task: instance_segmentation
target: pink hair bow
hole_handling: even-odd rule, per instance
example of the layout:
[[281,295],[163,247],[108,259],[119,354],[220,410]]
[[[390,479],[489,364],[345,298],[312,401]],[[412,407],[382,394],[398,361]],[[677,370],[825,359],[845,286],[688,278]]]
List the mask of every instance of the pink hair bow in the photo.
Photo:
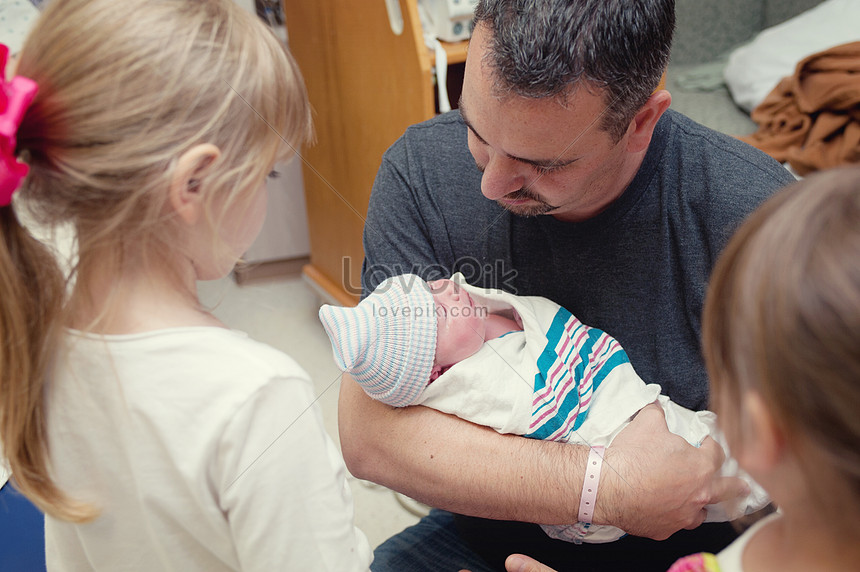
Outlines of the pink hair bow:
[[16,76],[10,81],[6,81],[5,70],[9,51],[7,46],[0,44],[0,207],[9,205],[13,195],[28,172],[28,166],[18,161],[15,155],[17,130],[25,112],[35,96],[38,89],[36,82],[24,77]]

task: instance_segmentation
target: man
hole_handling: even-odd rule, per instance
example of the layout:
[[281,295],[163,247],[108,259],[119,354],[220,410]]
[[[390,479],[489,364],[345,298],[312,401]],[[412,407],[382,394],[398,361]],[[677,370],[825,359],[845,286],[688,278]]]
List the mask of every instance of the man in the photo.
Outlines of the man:
[[[699,349],[699,322],[707,279],[717,255],[738,223],[772,192],[794,179],[772,159],[733,139],[707,129],[669,110],[670,93],[655,89],[668,61],[674,22],[673,0],[542,0],[534,2],[483,0],[477,6],[459,110],[410,128],[385,154],[371,197],[365,233],[364,293],[368,293],[387,276],[411,271],[429,280],[461,271],[471,284],[550,298],[621,342],[639,375],[687,408],[707,407],[707,380]],[[589,448],[505,436],[419,406],[396,410],[369,399],[351,379],[343,378],[339,423],[344,455],[353,475],[375,481],[440,509],[378,548],[373,570],[499,570],[507,553],[524,552],[560,570],[666,570],[678,556],[703,550],[717,551],[736,536],[729,523],[702,525],[705,505],[737,497],[745,487],[739,480],[714,478],[724,454],[711,439],[697,449],[668,432],[660,410],[649,405],[607,448],[593,515],[594,523],[615,525],[632,535],[610,544],[576,545],[548,539],[534,523],[556,524],[577,522]]]

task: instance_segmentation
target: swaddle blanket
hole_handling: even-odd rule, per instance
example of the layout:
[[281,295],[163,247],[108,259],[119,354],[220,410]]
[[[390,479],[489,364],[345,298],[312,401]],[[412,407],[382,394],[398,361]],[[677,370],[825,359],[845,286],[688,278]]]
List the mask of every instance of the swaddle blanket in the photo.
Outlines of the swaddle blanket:
[[[694,412],[669,401],[656,384],[645,384],[634,371],[624,350],[616,340],[604,332],[584,325],[565,309],[545,298],[512,295],[502,291],[480,289],[468,285],[459,273],[451,278],[468,292],[477,306],[485,306],[488,311],[514,318],[524,329],[486,342],[476,354],[454,365],[426,388],[416,402],[502,432],[535,438],[595,446],[607,446],[641,408],[656,400],[664,409],[669,429],[697,447],[710,434],[726,449],[725,443],[715,426],[715,415],[710,411]],[[613,526],[577,524],[564,526],[542,526],[551,537],[574,542],[609,543],[626,534]],[[707,522],[724,521],[761,509],[769,502],[766,492],[742,474],[750,482],[752,493],[738,506],[709,505]],[[740,474],[737,463],[728,456],[721,472],[724,476]]]

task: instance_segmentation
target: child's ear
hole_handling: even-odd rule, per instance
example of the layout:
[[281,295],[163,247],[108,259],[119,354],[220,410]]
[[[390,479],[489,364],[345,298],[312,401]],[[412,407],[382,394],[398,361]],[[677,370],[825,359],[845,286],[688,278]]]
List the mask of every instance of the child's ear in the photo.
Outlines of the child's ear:
[[748,428],[744,435],[744,440],[741,450],[737,451],[738,459],[741,465],[752,474],[760,474],[773,470],[781,461],[785,446],[785,439],[783,431],[778,426],[760,394],[754,391],[749,391],[742,397],[742,409],[745,423]]
[[174,168],[169,191],[170,202],[173,208],[182,220],[190,225],[195,224],[202,213],[203,197],[201,181],[211,166],[219,157],[221,153],[217,146],[208,143],[196,145],[181,155]]

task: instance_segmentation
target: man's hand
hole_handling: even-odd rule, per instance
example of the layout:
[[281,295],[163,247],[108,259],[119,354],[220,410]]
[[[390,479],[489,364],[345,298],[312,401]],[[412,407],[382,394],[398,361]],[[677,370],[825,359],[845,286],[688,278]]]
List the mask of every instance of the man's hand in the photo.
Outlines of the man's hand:
[[556,572],[555,570],[527,556],[518,554],[512,554],[506,559],[505,563],[506,571],[509,572]]
[[669,432],[663,410],[657,403],[644,407],[631,422],[614,440],[606,452],[601,488],[595,510],[595,522],[614,525],[631,534],[659,540],[665,539],[682,528],[692,529],[702,524],[706,515],[705,506],[737,498],[749,492],[748,486],[742,479],[734,477],[720,477],[718,473],[725,458],[725,453],[717,442],[708,437],[699,448],[692,447],[681,437]]

